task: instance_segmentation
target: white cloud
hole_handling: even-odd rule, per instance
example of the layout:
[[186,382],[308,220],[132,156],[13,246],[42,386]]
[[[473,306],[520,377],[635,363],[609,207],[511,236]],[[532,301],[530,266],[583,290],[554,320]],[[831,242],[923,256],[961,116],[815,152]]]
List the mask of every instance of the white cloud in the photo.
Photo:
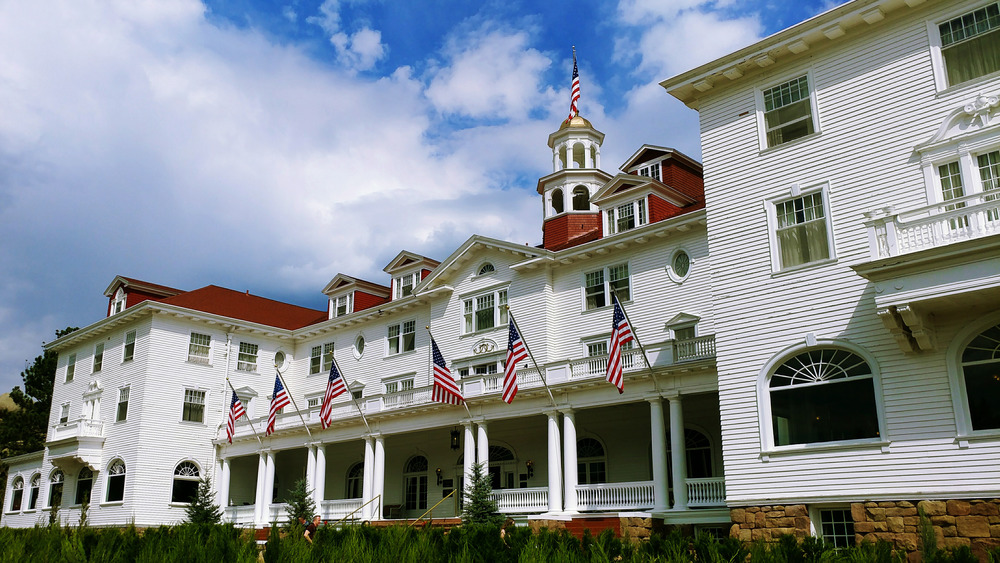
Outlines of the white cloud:
[[355,71],[362,71],[371,70],[377,62],[385,57],[387,53],[387,48],[381,41],[381,35],[379,31],[363,25],[357,30],[351,33],[343,29],[340,11],[342,6],[340,0],[325,0],[318,9],[320,15],[308,17],[306,22],[320,26],[327,34],[330,42],[336,50],[338,62],[345,67]]
[[297,22],[298,18],[298,15],[293,6],[289,5],[285,5],[282,9],[282,15],[289,21],[293,23]]

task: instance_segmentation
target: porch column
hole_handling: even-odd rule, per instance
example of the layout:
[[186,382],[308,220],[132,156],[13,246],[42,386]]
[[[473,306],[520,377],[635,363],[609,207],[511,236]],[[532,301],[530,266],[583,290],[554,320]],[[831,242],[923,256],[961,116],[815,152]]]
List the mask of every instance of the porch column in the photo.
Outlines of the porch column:
[[460,492],[464,495],[470,484],[472,472],[472,467],[475,462],[475,457],[476,453],[475,446],[475,440],[473,430],[472,421],[463,423],[464,429],[463,444],[464,448],[463,461],[463,491]]
[[265,522],[269,524],[271,519],[270,512],[270,506],[274,499],[275,460],[273,451],[266,451],[266,461],[264,485],[264,506],[262,514]]
[[305,477],[308,490],[312,492],[313,497],[315,497],[316,459],[316,448],[314,444],[306,444],[307,456],[306,473]]
[[380,434],[375,437],[374,457],[373,496],[377,496],[381,499],[378,503],[376,518],[380,520],[384,518],[384,493],[385,471],[385,438]]
[[571,409],[563,410],[563,442],[565,494],[565,511],[570,512],[576,512],[578,508],[577,501],[576,487],[578,483],[577,468],[577,436],[575,424],[575,411]]
[[653,479],[654,502],[653,511],[659,512],[669,509],[667,452],[666,439],[666,429],[664,423],[662,398],[658,397],[647,399],[650,404],[651,428],[652,475]]
[[316,504],[317,512],[325,517],[322,508],[322,503],[325,497],[326,463],[325,444],[316,444],[315,484],[314,485],[314,501]]
[[265,504],[264,497],[264,485],[266,473],[266,455],[263,451],[258,454],[258,464],[257,479],[255,493],[255,499],[254,522],[257,524],[266,524],[266,519],[264,516],[264,508]]
[[558,411],[550,411],[545,413],[548,419],[548,513],[562,512],[561,483],[560,475],[562,470],[560,459],[560,438],[558,416]]
[[686,464],[686,448],[681,398],[679,394],[668,397],[669,403],[671,447],[671,465],[673,476],[673,483],[674,501],[673,510],[683,510],[687,509]]
[[218,504],[224,509],[229,506],[229,495],[231,476],[230,458],[222,458],[217,487],[218,485]]
[[489,446],[487,426],[487,422],[483,421],[477,424],[478,431],[476,444],[477,446],[477,462],[482,465],[484,475],[489,475]]
[[[364,451],[363,480],[362,485],[362,498],[363,504],[371,501],[374,497],[373,493],[374,487],[373,483],[374,467],[374,439],[370,436],[366,436],[364,440],[365,444]],[[374,511],[374,503],[365,506],[362,512],[362,518],[365,520],[372,520]]]

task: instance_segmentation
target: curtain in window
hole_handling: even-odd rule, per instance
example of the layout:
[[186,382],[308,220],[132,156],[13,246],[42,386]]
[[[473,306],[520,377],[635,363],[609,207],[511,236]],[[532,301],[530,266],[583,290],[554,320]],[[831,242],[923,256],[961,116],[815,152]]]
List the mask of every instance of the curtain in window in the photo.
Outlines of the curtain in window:
[[785,268],[829,258],[829,251],[825,221],[821,220],[791,226],[777,232],[778,241],[781,252],[781,267]]
[[955,85],[993,72],[1000,71],[1000,30],[994,30],[990,32],[959,43],[942,48],[942,54],[945,60],[949,85]]

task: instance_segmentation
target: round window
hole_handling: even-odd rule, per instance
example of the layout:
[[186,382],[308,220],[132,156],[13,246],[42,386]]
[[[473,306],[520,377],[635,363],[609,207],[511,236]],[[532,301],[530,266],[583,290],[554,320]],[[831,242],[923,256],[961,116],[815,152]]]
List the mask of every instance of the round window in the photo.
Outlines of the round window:
[[284,367],[286,360],[286,356],[284,352],[279,350],[275,353],[274,360],[274,364],[276,368],[280,368]]
[[365,339],[363,335],[358,335],[355,342],[354,349],[354,353],[355,357],[360,359],[363,355],[365,348]]
[[675,275],[681,278],[686,277],[689,272],[690,266],[690,257],[685,251],[680,251],[675,254],[672,263],[672,268]]

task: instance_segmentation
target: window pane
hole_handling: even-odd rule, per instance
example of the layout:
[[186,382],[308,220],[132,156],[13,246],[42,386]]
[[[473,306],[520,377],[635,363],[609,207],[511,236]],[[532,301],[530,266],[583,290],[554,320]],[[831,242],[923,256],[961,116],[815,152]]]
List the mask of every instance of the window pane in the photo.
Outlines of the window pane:
[[811,112],[811,103],[807,78],[803,76],[764,91],[763,93],[765,114],[764,114],[767,142],[767,146],[774,146],[813,133],[813,126]]
[[315,346],[311,348],[310,363],[310,374],[316,374],[320,373],[321,369],[322,361],[322,346]]
[[879,437],[878,421],[875,401],[873,380],[869,377],[861,379],[842,379],[824,384],[805,386],[792,386],[770,391],[774,445],[800,444]]
[[476,331],[495,327],[494,302],[494,297],[492,293],[487,295],[476,298]]
[[204,414],[205,392],[187,389],[185,392],[182,419],[186,421],[200,422],[204,422]]
[[609,267],[609,285],[612,292],[615,293],[620,301],[625,301],[630,300],[629,276],[627,263],[620,265]]
[[590,272],[585,275],[586,293],[586,308],[591,309],[605,306],[604,273],[602,269],[594,272]]
[[949,85],[955,85],[1000,70],[1000,7],[994,3],[939,25],[942,45],[942,55],[944,59]]
[[104,343],[98,343],[95,347],[95,352],[94,356],[93,369],[94,372],[98,372],[102,370],[103,361]]
[[816,193],[775,204],[777,229],[776,236],[780,254],[780,267],[785,268],[829,258],[829,246],[823,202],[821,193]]

